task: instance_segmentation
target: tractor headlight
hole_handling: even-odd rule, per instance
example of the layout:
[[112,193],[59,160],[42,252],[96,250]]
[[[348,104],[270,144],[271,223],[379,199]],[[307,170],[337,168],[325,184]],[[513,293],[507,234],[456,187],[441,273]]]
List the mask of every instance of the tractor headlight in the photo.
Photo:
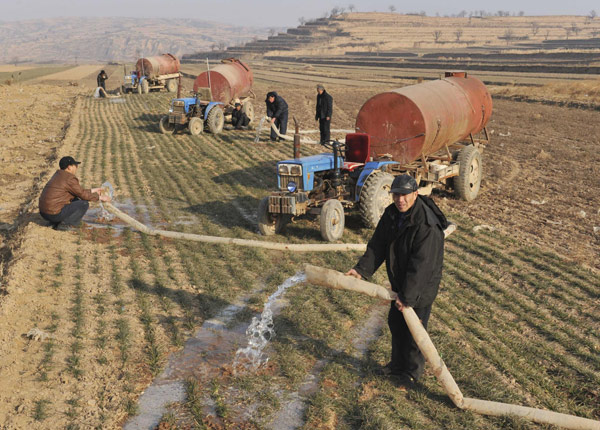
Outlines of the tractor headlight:
[[280,164],[278,167],[278,173],[281,175],[289,175],[289,172],[288,165],[284,164]]
[[297,184],[293,181],[289,181],[291,182],[288,182],[287,187],[288,191],[291,193],[295,192],[297,188]]
[[302,174],[302,166],[300,165],[291,165],[290,168],[290,175],[295,176],[301,176]]

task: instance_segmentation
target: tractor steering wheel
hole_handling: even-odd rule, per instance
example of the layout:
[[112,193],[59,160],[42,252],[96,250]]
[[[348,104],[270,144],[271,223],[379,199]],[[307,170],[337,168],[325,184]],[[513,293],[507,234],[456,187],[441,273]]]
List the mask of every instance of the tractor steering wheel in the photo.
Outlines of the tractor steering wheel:
[[334,146],[337,146],[337,148],[340,153],[340,155],[346,151],[346,144],[338,141],[339,140],[328,140],[330,141],[320,142],[320,144],[324,147],[333,151],[334,150]]

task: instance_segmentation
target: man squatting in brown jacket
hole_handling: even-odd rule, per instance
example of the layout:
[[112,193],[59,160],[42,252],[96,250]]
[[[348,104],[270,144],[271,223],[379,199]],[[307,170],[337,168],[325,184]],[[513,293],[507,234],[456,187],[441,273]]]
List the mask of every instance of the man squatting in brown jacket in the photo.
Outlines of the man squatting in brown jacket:
[[45,186],[39,199],[39,205],[40,215],[46,220],[50,222],[53,229],[56,229],[63,225],[68,226],[77,226],[80,222],[89,207],[89,201],[110,201],[110,196],[100,195],[101,188],[84,189],[80,186],[79,181],[75,174],[80,163],[69,156],[65,156],[59,162],[60,171],[59,169]]

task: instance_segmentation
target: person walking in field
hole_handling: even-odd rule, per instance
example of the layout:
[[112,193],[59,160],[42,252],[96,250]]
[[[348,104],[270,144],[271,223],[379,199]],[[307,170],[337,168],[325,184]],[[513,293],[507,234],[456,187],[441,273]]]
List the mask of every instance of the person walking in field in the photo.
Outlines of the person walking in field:
[[[281,135],[285,135],[287,131],[288,113],[288,105],[284,99],[275,92],[273,91],[267,93],[266,102],[267,117],[269,117],[272,124],[279,128],[279,132]],[[282,139],[278,137],[277,133],[271,127],[270,138],[271,141],[281,141]]]
[[388,324],[392,335],[391,360],[382,370],[382,374],[398,376],[401,380],[401,386],[406,389],[423,375],[425,361],[409,330],[401,312],[404,307],[412,307],[426,329],[434,300],[437,294],[442,274],[444,247],[444,229],[449,225],[444,215],[430,198],[418,195],[418,186],[414,178],[408,175],[396,176],[391,186],[393,203],[386,208],[368,244],[367,249],[354,268],[350,269],[345,275],[369,279],[385,260],[388,277],[392,288],[398,295],[398,299],[392,302],[388,317]]
[[50,222],[53,229],[67,229],[72,226],[77,226],[89,208],[89,201],[99,201],[109,202],[111,197],[101,194],[101,188],[84,189],[80,186],[78,178],[75,175],[80,162],[76,161],[70,156],[65,156],[59,162],[60,169],[54,174],[43,190],[39,199],[39,205],[40,215],[46,220]]
[[249,125],[250,121],[247,115],[242,111],[242,107],[241,103],[236,103],[231,115],[231,121],[233,126],[236,130],[247,129]]
[[322,84],[318,84],[317,87],[318,96],[317,94],[316,111],[315,120],[319,121],[320,138],[320,142],[328,142],[330,139],[330,129],[333,106],[333,99],[331,95],[327,93],[327,92]]

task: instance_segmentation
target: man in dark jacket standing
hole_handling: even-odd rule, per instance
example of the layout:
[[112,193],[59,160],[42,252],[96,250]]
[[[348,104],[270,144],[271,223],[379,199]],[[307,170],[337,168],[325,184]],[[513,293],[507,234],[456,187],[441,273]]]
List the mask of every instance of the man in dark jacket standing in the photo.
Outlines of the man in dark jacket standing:
[[[275,124],[275,126],[279,128],[279,132],[281,135],[285,135],[287,131],[288,111],[288,106],[285,100],[275,92],[273,91],[268,93],[267,92],[266,103],[267,116],[271,119],[271,124]],[[281,141],[276,132],[271,128],[270,137],[271,141]]]
[[59,169],[45,186],[39,199],[39,205],[40,215],[45,219],[50,222],[54,230],[63,226],[77,226],[88,209],[89,205],[88,201],[110,201],[110,197],[101,194],[101,188],[84,189],[80,186],[78,178],[75,176],[79,162],[74,160],[72,156],[65,156],[59,162],[60,171]]
[[385,374],[400,376],[405,384],[409,384],[419,379],[424,371],[425,360],[412,337],[401,311],[405,307],[412,307],[426,329],[433,302],[437,294],[442,272],[444,245],[444,228],[448,227],[445,217],[430,199],[418,195],[418,187],[415,179],[408,175],[395,177],[391,187],[393,202],[384,212],[368,245],[365,253],[360,259],[357,265],[345,274],[359,278],[370,278],[385,260],[388,275],[392,288],[398,295],[398,299],[392,302],[388,318],[388,323],[392,336],[392,351],[390,363],[383,369]]
[[105,82],[108,78],[108,77],[104,70],[101,70],[99,74],[97,76],[97,86],[103,88],[106,92]]
[[330,140],[330,128],[333,106],[333,99],[331,95],[327,93],[323,85],[318,83],[317,88],[318,93],[317,98],[315,120],[319,120],[320,138],[320,142],[326,142]]

